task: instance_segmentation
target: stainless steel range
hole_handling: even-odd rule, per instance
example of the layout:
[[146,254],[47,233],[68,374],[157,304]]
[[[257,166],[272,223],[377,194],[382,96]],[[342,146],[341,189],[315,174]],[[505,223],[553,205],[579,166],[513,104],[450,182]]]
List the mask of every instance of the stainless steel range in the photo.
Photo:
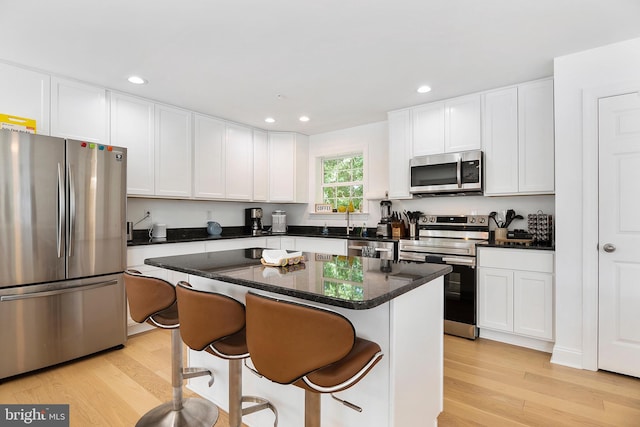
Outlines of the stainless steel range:
[[398,259],[406,261],[439,263],[450,265],[454,270],[445,276],[444,327],[445,333],[472,339],[477,337],[476,316],[476,245],[487,241],[489,237],[489,223],[487,215],[429,215],[421,217],[418,239],[404,239],[399,241]]

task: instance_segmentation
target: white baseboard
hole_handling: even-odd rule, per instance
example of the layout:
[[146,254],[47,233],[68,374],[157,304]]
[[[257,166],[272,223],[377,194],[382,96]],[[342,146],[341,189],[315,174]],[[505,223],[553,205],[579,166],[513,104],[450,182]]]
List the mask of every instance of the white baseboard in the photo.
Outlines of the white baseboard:
[[479,331],[479,336],[483,338],[506,343],[514,345],[528,348],[548,353],[552,353],[553,347],[553,342],[545,341],[509,333],[490,330],[481,327]]
[[555,345],[553,349],[551,361],[552,363],[569,367],[580,369],[585,369],[583,365],[583,352],[573,349],[565,348]]
[[140,333],[148,331],[155,328],[153,326],[146,323],[134,323],[136,324],[131,324],[127,326],[127,335],[130,336]]

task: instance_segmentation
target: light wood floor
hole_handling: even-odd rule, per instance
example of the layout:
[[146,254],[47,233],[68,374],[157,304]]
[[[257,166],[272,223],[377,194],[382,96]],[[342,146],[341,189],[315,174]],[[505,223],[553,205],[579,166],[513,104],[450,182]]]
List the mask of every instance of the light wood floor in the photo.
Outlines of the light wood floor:
[[[583,371],[550,364],[548,354],[481,339],[472,341],[445,335],[445,392],[444,411],[438,419],[441,426],[640,426],[640,379],[604,372]],[[151,408],[171,399],[170,374],[170,334],[165,331],[156,330],[131,337],[124,349],[109,352],[0,383],[0,404],[19,403],[69,403],[71,427],[100,426],[133,426],[138,418]],[[216,427],[228,427],[228,416],[222,412]],[[195,395],[185,388],[185,397]]]

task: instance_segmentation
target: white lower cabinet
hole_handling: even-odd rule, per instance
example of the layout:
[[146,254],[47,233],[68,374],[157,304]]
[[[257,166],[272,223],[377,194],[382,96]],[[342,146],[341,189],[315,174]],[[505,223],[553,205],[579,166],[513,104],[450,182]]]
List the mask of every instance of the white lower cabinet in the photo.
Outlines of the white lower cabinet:
[[524,341],[510,340],[509,335],[539,340],[550,341],[554,340],[553,313],[554,306],[553,297],[554,252],[522,249],[480,248],[478,252],[478,324],[482,336],[493,338],[497,337],[486,331],[496,331],[510,334],[501,336],[504,341],[540,349],[544,349],[545,345],[537,346],[534,341]]
[[207,241],[205,244],[205,252],[214,252],[237,249],[260,248],[266,247],[267,241],[267,237],[252,237],[250,238],[242,238],[226,239],[214,241]]
[[347,246],[348,240],[336,238],[312,237],[288,237],[281,237],[281,249],[293,250],[305,252],[321,253],[326,254],[347,256]]

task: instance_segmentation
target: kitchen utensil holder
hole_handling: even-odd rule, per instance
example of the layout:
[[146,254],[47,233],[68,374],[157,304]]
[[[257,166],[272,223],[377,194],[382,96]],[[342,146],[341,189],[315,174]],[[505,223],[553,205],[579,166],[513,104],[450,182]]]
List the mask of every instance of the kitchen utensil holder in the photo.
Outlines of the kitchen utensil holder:
[[495,240],[498,241],[506,240],[507,238],[507,228],[496,228],[495,231]]

